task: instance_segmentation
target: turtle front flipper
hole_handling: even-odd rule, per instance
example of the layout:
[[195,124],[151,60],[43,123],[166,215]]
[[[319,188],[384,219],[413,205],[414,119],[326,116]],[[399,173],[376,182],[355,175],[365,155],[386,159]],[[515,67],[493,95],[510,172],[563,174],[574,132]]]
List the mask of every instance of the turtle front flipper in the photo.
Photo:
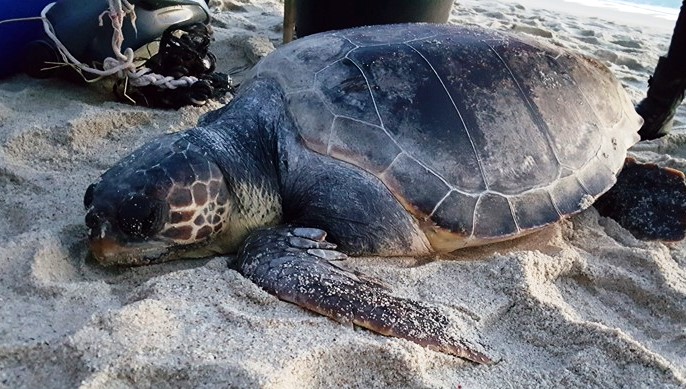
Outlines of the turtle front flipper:
[[637,163],[633,158],[627,158],[624,166],[618,177],[617,182],[609,191],[599,198],[595,205],[601,215],[615,220],[639,239],[650,240],[679,241],[686,236],[686,184],[683,172],[669,168],[660,167],[654,164]]
[[411,300],[396,297],[388,293],[387,287],[372,278],[344,270],[328,261],[346,258],[345,254],[335,251],[335,245],[325,241],[326,231],[312,228],[282,227],[256,231],[249,236],[238,255],[240,272],[265,290],[284,300],[345,323],[353,323],[384,335],[404,338],[433,350],[453,355],[482,364],[490,363],[491,359],[479,352],[471,349],[450,331],[450,320],[436,307]]

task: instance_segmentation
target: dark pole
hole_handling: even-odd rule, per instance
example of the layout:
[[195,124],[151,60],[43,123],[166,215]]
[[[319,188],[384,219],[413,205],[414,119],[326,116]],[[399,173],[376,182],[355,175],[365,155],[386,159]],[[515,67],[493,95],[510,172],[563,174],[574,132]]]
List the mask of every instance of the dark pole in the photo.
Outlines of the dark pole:
[[283,33],[283,43],[287,43],[293,40],[294,33],[295,27],[295,16],[296,0],[284,0],[284,10]]

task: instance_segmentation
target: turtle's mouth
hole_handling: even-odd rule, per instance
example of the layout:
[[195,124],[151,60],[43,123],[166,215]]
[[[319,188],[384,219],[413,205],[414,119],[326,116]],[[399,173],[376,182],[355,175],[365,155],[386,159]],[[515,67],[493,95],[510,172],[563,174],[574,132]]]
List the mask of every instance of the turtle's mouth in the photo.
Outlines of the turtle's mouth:
[[107,235],[101,236],[91,236],[89,240],[90,250],[94,258],[103,266],[140,266],[186,258],[200,258],[215,255],[221,251],[204,241],[187,244],[177,244],[164,240],[157,240],[151,239],[138,242],[126,241],[122,243],[114,237]]
[[90,249],[92,254],[97,261],[104,266],[119,265],[146,265],[155,262],[161,262],[168,252],[169,247],[168,243],[153,241],[137,242],[133,242],[122,244],[115,239],[108,237],[97,237],[90,239]]

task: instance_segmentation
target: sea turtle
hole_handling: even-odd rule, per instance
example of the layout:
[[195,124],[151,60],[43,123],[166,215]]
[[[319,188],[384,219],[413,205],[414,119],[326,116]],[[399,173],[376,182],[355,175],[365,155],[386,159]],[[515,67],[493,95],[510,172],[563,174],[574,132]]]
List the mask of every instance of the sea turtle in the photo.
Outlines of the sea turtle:
[[[331,263],[348,255],[422,256],[513,238],[537,230],[588,207],[614,184],[642,122],[624,91],[606,67],[587,57],[513,35],[474,27],[417,24],[367,27],[317,34],[283,46],[259,62],[230,104],[203,117],[195,128],[154,139],[119,162],[87,189],[84,200],[92,254],[103,264],[141,265],[185,257],[198,257],[237,252],[237,270],[270,293],[311,310],[385,334],[405,338],[430,348],[479,362],[488,362],[488,357],[467,347],[449,328],[448,318],[432,305],[393,296],[379,281]],[[659,177],[650,189],[668,195],[658,196],[659,214],[647,225],[635,217],[636,231],[677,240],[683,235],[685,193],[683,173],[632,163],[629,169],[632,181],[620,195],[633,196],[652,177]],[[643,198],[637,210],[653,206]],[[611,214],[615,196],[606,201]]]

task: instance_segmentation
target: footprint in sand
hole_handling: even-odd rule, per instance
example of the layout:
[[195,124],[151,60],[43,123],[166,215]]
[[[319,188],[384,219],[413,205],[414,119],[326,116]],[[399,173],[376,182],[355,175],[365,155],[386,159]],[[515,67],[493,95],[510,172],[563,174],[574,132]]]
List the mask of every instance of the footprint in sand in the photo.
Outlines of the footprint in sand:
[[[0,219],[8,221],[5,223],[0,224],[0,242],[6,239],[9,240],[13,237],[20,235],[28,231],[34,222],[34,219],[32,215],[32,209],[28,207],[20,202],[0,199]],[[7,193],[0,184],[0,191],[1,189],[6,195]]]
[[536,36],[547,38],[551,38],[555,35],[550,31],[545,29],[527,25],[515,24],[511,29],[516,32],[521,32]]
[[[126,139],[132,137],[139,137],[142,126],[148,131],[155,115],[145,110],[139,111],[115,111],[105,115],[92,112],[82,112],[81,116],[55,123],[45,127],[38,123],[34,126],[29,127],[8,139],[2,147],[7,156],[14,161],[25,164],[36,170],[52,170],[66,168],[73,164],[75,160],[89,161],[105,157],[107,153],[102,153],[99,145],[103,146],[108,142]],[[127,142],[122,142],[125,147]]]
[[579,40],[580,41],[593,45],[595,45],[600,44],[600,40],[597,38],[593,36],[581,36],[575,38]]
[[486,12],[484,15],[490,18],[502,20],[509,20],[509,19],[506,15],[501,12],[497,11],[494,11],[490,12]]
[[618,39],[620,40],[616,40],[610,41],[613,43],[620,46],[633,49],[641,49],[644,47],[641,41],[637,40],[625,39]]
[[624,66],[631,70],[639,72],[649,71],[642,63],[637,60],[632,56],[626,55],[621,53],[614,62],[618,65]]
[[229,1],[223,3],[222,9],[223,11],[236,12],[247,12],[247,9],[242,5],[235,2]]
[[604,49],[599,49],[595,51],[594,51],[593,55],[598,59],[613,63],[616,63],[619,57],[617,53],[613,51]]
[[36,217],[34,208],[30,205],[32,201],[40,201],[34,198],[29,198],[29,196],[44,195],[45,190],[31,182],[20,174],[4,166],[0,166],[0,202],[0,220],[5,220],[7,223],[0,223],[0,241],[6,239],[22,234],[28,231],[35,221]]

